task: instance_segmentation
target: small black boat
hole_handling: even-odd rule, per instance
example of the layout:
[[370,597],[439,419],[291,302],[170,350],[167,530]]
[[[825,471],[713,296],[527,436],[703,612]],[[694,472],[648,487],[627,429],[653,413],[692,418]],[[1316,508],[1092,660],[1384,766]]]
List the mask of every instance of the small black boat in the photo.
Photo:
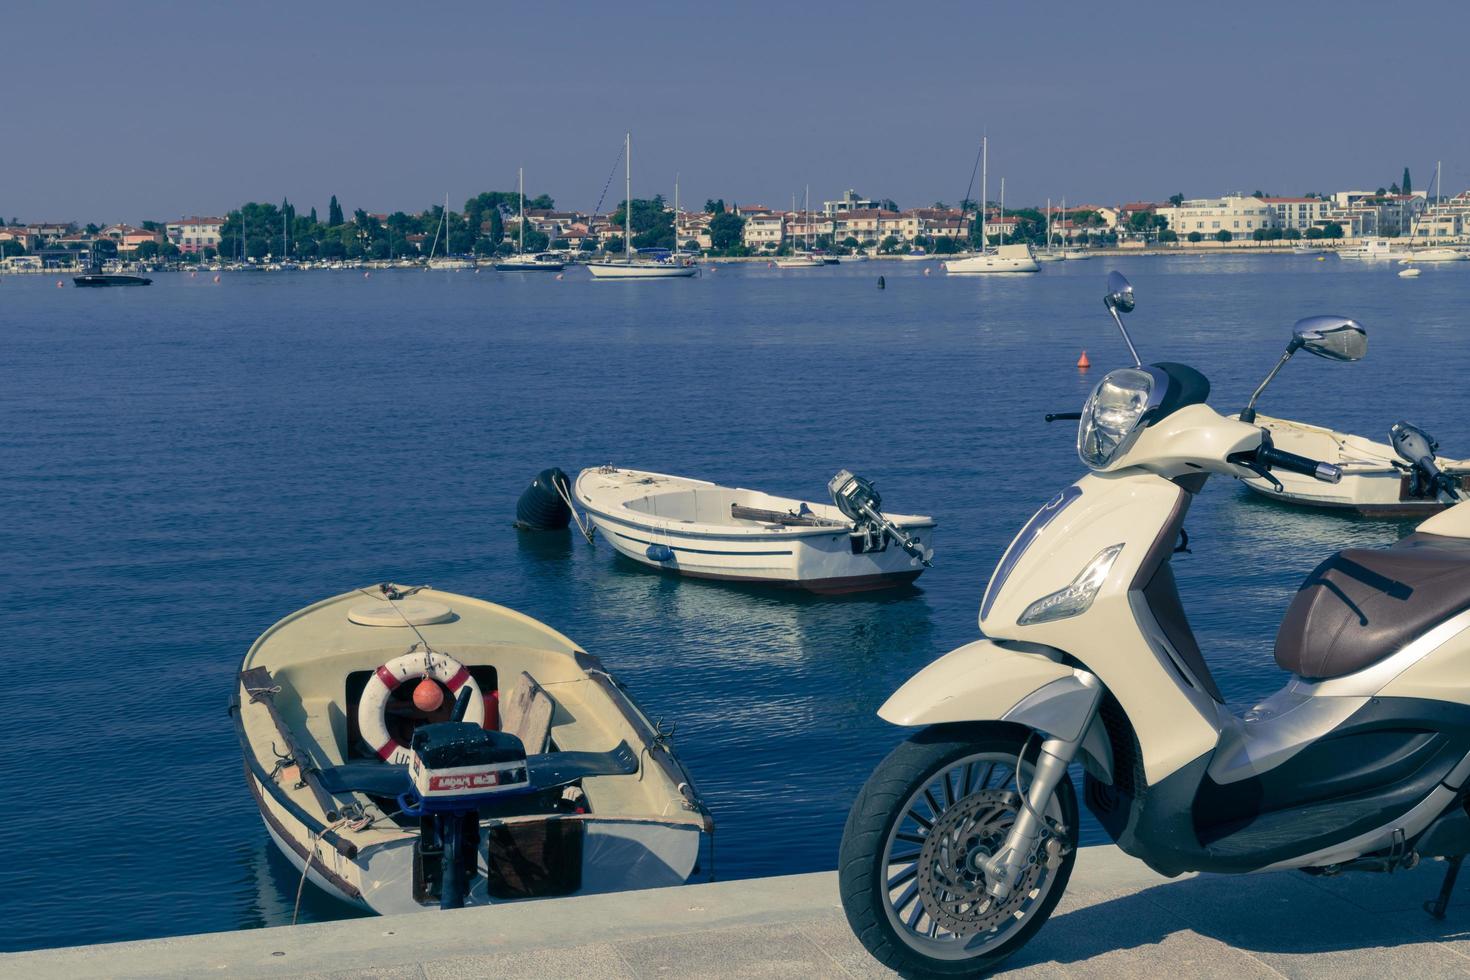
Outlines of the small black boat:
[[73,278],[74,286],[79,287],[145,286],[150,285],[153,281],[148,278],[125,274],[106,274],[99,271],[90,271]]

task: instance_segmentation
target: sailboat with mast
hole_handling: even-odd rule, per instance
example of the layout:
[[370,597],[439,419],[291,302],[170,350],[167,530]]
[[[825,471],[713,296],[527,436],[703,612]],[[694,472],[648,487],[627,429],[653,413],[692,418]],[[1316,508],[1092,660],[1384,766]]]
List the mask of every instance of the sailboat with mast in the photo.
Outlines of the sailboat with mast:
[[[440,225],[436,230],[436,235],[431,245],[431,249],[427,264],[428,269],[454,271],[472,268],[473,264],[469,260],[449,255],[449,196],[446,192],[444,208]],[[434,256],[440,242],[443,242],[443,250],[439,257]]]
[[526,222],[524,204],[524,179],[523,168],[518,168],[518,240],[517,253],[495,262],[495,269],[501,271],[536,271],[559,272],[565,268],[565,262],[553,252],[540,252],[528,255],[525,251],[525,232]]
[[[1039,271],[1040,267],[1029,244],[1025,242],[1006,244],[1002,228],[1000,243],[993,249],[989,246],[986,230],[988,206],[988,137],[982,137],[982,183],[981,206],[977,218],[981,223],[981,249],[979,253],[964,258],[948,260],[942,264],[947,273],[957,275],[970,274],[1027,273]],[[1004,194],[1002,181],[1001,218],[1004,219]]]
[[1047,199],[1045,226],[1046,242],[1044,248],[1034,253],[1034,257],[1037,262],[1056,262],[1065,260],[1066,256],[1062,250],[1054,249],[1054,237],[1052,227],[1052,215],[1051,198]]
[[[812,254],[810,236],[811,221],[809,184],[806,190],[802,215],[803,231],[802,251],[795,251],[789,256],[778,257],[775,261],[776,267],[782,269],[797,269],[820,268],[826,264],[822,259]],[[795,212],[795,198],[793,194],[793,212]]]
[[697,275],[698,267],[688,260],[672,261],[665,250],[661,256],[654,254],[635,253],[632,247],[631,199],[631,138],[629,133],[625,138],[625,201],[624,256],[620,259],[604,259],[587,263],[587,268],[594,278],[614,280],[684,278]]

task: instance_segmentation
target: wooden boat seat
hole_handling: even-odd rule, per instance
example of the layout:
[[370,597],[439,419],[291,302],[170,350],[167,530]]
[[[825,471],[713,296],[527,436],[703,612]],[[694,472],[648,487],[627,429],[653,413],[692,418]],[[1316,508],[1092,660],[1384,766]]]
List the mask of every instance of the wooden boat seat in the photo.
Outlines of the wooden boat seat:
[[555,703],[549,694],[524,670],[520,675],[518,685],[508,698],[503,699],[500,707],[501,729],[520,738],[528,754],[539,754],[545,751],[549,741],[552,718],[554,714]]

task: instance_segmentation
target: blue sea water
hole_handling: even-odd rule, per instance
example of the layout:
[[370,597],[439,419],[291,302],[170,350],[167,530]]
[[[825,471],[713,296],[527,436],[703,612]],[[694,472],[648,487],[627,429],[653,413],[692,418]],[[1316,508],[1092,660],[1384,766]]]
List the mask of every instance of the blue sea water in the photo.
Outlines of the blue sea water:
[[[160,275],[147,290],[58,290],[50,277],[0,278],[0,656],[6,737],[0,776],[8,857],[0,868],[1,950],[289,923],[298,878],[272,850],[245,786],[226,703],[246,647],[279,616],[348,588],[391,579],[491,598],[545,621],[599,654],[653,716],[676,723],[675,745],[717,817],[717,874],[738,877],[831,869],[847,808],[870,768],[903,736],[873,716],[885,695],[930,659],[977,636],[977,603],[994,562],[1031,510],[1079,474],[1072,424],[1044,424],[1044,412],[1076,410],[1104,370],[1125,364],[1126,351],[1100,304],[1105,271],[1118,267],[1134,281],[1140,303],[1129,321],[1144,360],[1183,360],[1212,377],[1216,407],[1237,409],[1281,352],[1296,317],[1326,312],[1354,315],[1370,329],[1369,359],[1345,366],[1301,356],[1277,381],[1262,409],[1383,438],[1391,421],[1407,416],[1440,437],[1448,455],[1470,455],[1466,405],[1468,267],[1428,268],[1417,281],[1395,278],[1396,267],[1292,256],[1175,257],[1060,263],[1033,277],[949,279],[925,263],[874,263],[797,272],[730,264],[690,281],[615,284],[521,274],[417,272]],[[842,466],[875,480],[889,508],[939,517],[938,561],[911,592],[821,600],[659,576],[567,535],[522,535],[511,528],[515,498],[538,470],[612,462],[817,499]],[[1332,549],[1391,542],[1408,524],[1287,510],[1216,480],[1190,512],[1191,554],[1175,560],[1181,590],[1206,656],[1231,702],[1251,702],[1281,683],[1269,651],[1276,624],[1301,577]],[[351,914],[308,888],[304,920]],[[1084,375],[1073,366],[1085,348],[1095,367]]]

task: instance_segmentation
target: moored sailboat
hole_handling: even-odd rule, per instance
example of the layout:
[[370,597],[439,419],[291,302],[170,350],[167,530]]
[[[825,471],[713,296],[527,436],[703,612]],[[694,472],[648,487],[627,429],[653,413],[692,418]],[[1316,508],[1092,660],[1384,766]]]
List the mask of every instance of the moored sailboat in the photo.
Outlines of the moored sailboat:
[[625,138],[625,179],[626,183],[625,206],[624,256],[621,260],[609,259],[588,262],[587,267],[593,278],[615,280],[685,278],[697,275],[698,267],[690,260],[674,260],[666,250],[657,250],[651,253],[635,253],[632,246],[631,149],[631,138],[629,133]]

